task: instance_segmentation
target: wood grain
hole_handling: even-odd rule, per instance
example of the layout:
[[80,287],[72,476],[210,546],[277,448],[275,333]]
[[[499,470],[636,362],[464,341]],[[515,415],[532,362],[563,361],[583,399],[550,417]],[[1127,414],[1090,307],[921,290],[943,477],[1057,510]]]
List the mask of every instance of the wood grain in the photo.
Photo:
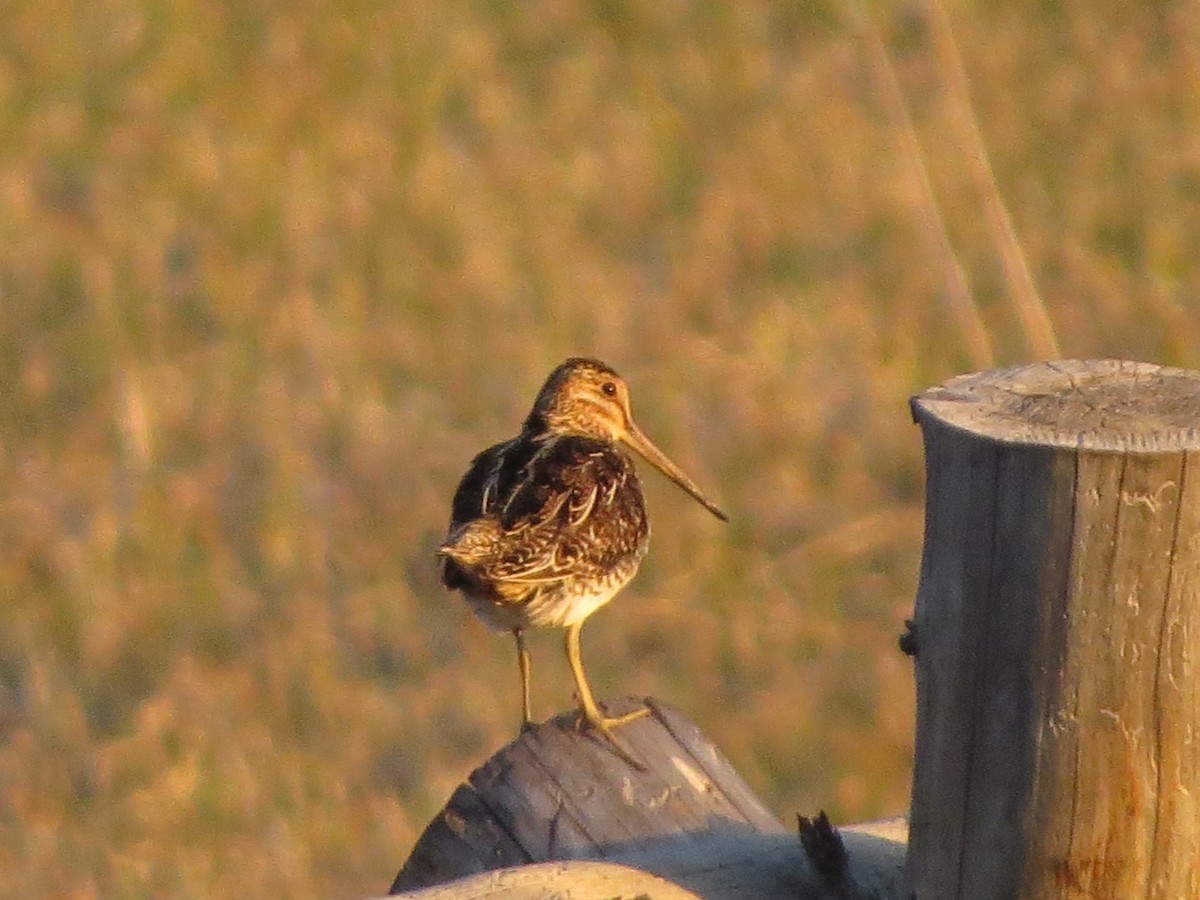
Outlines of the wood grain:
[[[647,872],[666,880],[684,895],[729,900],[782,896],[811,900],[869,897],[892,900],[906,896],[902,879],[906,826],[903,819],[841,830],[848,857],[847,869],[836,880],[818,871],[807,857],[795,832],[784,827],[694,724],[665,704],[648,700],[653,714],[617,730],[625,750],[641,765],[635,768],[603,739],[577,729],[575,713],[565,714],[528,730],[477,769],[423,833],[391,888],[414,898],[561,896],[553,892],[569,886],[571,897],[661,895],[647,888]],[[645,701],[629,699],[610,704],[609,713],[623,714]],[[614,864],[611,871],[569,862],[585,860]],[[555,861],[559,865],[530,872],[531,865]],[[528,893],[503,893],[515,884]]]
[[914,399],[913,410],[925,438],[928,479],[925,548],[916,609],[918,712],[909,864],[918,898],[1200,897],[1200,556],[1200,373],[1114,361],[1070,361],[964,376]]

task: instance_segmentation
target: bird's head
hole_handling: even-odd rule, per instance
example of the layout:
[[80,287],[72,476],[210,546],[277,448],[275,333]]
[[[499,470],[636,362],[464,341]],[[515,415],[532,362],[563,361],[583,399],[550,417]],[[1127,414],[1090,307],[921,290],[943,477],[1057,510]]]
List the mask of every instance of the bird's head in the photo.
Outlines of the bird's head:
[[551,374],[539,392],[525,425],[526,432],[554,435],[577,435],[611,443],[622,443],[635,451],[720,519],[727,520],[726,515],[700,491],[697,485],[642,432],[633,419],[629,391],[625,382],[612,368],[595,359],[572,358],[559,365]]

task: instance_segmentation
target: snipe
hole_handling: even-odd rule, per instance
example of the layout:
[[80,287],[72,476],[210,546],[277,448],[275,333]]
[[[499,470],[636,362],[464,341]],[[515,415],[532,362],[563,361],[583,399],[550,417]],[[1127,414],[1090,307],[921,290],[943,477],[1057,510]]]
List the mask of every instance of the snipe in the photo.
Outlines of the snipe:
[[585,619],[615,596],[633,577],[647,548],[649,529],[641,488],[633,463],[621,447],[633,449],[723,521],[727,516],[634,424],[627,385],[610,366],[593,359],[572,358],[555,368],[541,389],[518,437],[490,447],[475,457],[454,494],[449,532],[438,553],[443,559],[442,580],[447,588],[461,591],[478,616],[494,629],[511,631],[516,640],[522,692],[522,729],[530,727],[530,659],[522,633],[529,627],[566,627],[566,649],[584,722],[611,736],[611,728],[647,714],[646,708],[621,717],[607,718],[598,706],[584,672],[580,650],[580,632]]

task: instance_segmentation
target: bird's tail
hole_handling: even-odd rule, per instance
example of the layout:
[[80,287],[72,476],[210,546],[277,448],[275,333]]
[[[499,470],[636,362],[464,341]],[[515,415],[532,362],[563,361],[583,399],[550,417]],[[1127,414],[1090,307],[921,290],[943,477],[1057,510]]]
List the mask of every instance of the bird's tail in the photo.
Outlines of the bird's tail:
[[450,559],[463,566],[468,567],[482,562],[494,554],[500,532],[498,524],[493,520],[485,518],[474,520],[451,530],[446,539],[436,552],[439,557]]

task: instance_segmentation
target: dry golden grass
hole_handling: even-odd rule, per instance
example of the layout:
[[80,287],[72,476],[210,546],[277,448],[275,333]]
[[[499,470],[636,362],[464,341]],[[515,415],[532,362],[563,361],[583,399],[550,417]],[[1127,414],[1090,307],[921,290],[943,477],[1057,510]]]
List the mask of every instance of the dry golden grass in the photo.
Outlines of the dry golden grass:
[[[631,380],[641,424],[732,513],[727,528],[651,474],[646,479],[656,535],[641,576],[585,630],[585,655],[601,694],[655,694],[696,719],[784,819],[824,806],[839,821],[895,812],[906,807],[913,713],[910,668],[894,645],[915,588],[921,541],[922,457],[907,396],[962,370],[1028,360],[1056,340],[1065,356],[1116,356],[1195,366],[1200,360],[1200,20],[1186,4],[976,3],[895,5],[656,2],[245,3],[21,0],[6,5],[0,62],[0,896],[357,896],[381,891],[456,782],[512,734],[518,705],[511,642],[489,634],[437,582],[432,559],[456,479],[475,449],[512,433],[548,368],[572,353],[600,355]],[[571,704],[558,634],[535,636],[535,706],[545,716]]]

